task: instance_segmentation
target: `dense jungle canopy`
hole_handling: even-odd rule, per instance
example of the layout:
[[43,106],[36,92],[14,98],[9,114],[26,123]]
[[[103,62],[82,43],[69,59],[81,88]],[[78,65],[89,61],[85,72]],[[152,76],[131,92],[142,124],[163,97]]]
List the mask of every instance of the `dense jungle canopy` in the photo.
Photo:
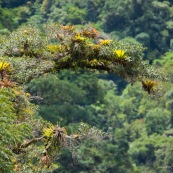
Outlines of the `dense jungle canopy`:
[[33,0],[29,1],[23,0],[0,0],[0,172],[37,173],[51,172],[72,173],[139,173],[151,172],[166,173],[172,171],[173,115],[173,91],[172,87],[173,45],[172,37],[173,33],[173,1],[141,0],[80,0]]

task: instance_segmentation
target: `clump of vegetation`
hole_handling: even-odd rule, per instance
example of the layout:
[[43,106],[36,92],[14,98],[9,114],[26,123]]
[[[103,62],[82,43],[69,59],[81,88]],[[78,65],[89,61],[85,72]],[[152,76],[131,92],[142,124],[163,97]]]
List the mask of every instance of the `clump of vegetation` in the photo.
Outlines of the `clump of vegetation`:
[[[38,76],[64,69],[94,69],[118,75],[128,81],[132,83],[137,81],[142,82],[143,89],[150,94],[157,94],[154,87],[156,83],[153,82],[153,78],[157,80],[166,80],[166,77],[142,61],[142,51],[145,49],[140,45],[133,45],[128,43],[100,38],[100,32],[93,28],[83,28],[79,29],[72,26],[64,26],[57,24],[46,24],[43,31],[29,26],[22,27],[5,37],[0,46],[0,53],[4,60],[0,62],[0,72],[1,76],[0,83],[0,93],[5,105],[1,111],[3,120],[3,128],[11,135],[5,139],[5,143],[1,146],[5,145],[7,150],[0,158],[3,163],[8,163],[0,167],[1,172],[14,170],[19,171],[38,171],[46,169],[52,170],[56,167],[53,163],[59,155],[61,148],[68,148],[71,152],[84,140],[100,141],[109,136],[107,133],[103,133],[97,129],[83,124],[79,127],[79,131],[73,134],[68,135],[66,129],[57,125],[53,125],[39,118],[34,116],[35,106],[30,103],[31,96],[27,94],[25,90],[22,86]],[[3,129],[0,134],[3,139]],[[11,134],[15,129],[16,135]],[[32,153],[27,155],[28,151]],[[30,164],[33,160],[35,162]],[[6,127],[7,122],[8,126]]]

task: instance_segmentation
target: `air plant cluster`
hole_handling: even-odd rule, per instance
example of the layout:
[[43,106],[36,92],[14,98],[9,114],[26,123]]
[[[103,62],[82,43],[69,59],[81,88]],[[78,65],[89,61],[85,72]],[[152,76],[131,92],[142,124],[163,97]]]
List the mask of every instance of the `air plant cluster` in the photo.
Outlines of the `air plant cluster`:
[[[13,66],[15,67],[14,72],[15,80],[23,80],[24,82],[28,82],[32,79],[47,72],[58,71],[62,69],[66,69],[87,68],[99,70],[104,70],[110,73],[114,73],[119,76],[132,83],[137,81],[141,82],[142,86],[144,85],[144,80],[158,81],[167,79],[160,71],[150,66],[142,60],[142,54],[145,49],[142,45],[136,45],[121,41],[112,40],[104,38],[103,34],[91,26],[84,27],[79,29],[72,25],[65,26],[58,24],[45,24],[42,32],[38,28],[32,27],[23,27],[14,32],[0,44],[0,50],[1,56],[5,56],[12,57]],[[155,93],[154,88],[152,88],[148,94]],[[35,65],[29,66],[33,61]],[[15,60],[18,57],[20,61]],[[22,67],[19,70],[18,66]]]
[[[65,147],[73,151],[75,147],[85,140],[94,140],[100,142],[106,138],[110,138],[110,134],[104,133],[97,129],[84,124],[81,124],[78,131],[74,134],[68,135],[65,128],[63,128],[58,125],[47,125],[39,127],[32,118],[33,114],[31,106],[29,103],[30,95],[27,95],[21,86],[38,77],[47,73],[56,72],[63,69],[77,69],[77,68],[97,70],[115,74],[132,83],[132,84],[137,81],[141,82],[143,90],[151,94],[157,95],[159,92],[158,84],[160,80],[167,81],[168,79],[161,71],[150,66],[142,60],[142,52],[146,49],[139,45],[133,45],[126,42],[107,39],[101,33],[91,26],[89,26],[82,28],[77,28],[71,25],[65,26],[58,24],[46,24],[42,30],[31,26],[22,27],[8,36],[4,36],[0,43],[0,89],[9,89],[15,96],[13,100],[11,100],[16,117],[12,125],[16,127],[23,126],[27,122],[33,130],[31,135],[23,142],[15,142],[16,145],[11,147],[11,148],[17,159],[14,162],[14,170],[25,172],[31,168],[26,167],[25,161],[33,159],[30,154],[27,158],[25,153],[30,152],[36,155],[35,157],[36,163],[40,164],[40,169],[50,168],[55,159],[59,156],[60,149]],[[23,155],[23,161],[21,158]]]

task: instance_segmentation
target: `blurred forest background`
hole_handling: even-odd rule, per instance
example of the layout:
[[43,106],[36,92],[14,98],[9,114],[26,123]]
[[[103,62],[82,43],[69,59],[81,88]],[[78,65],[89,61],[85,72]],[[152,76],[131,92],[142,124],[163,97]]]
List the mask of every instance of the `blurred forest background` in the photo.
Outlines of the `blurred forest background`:
[[[172,172],[173,160],[173,88],[170,84],[163,83],[164,95],[159,98],[151,98],[148,94],[141,91],[141,85],[137,84],[131,86],[120,78],[111,74],[79,70],[79,71],[62,70],[58,73],[46,75],[43,77],[32,80],[27,86],[27,90],[34,96],[39,96],[44,99],[37,101],[32,101],[39,105],[38,115],[55,124],[58,122],[61,126],[65,126],[69,132],[73,132],[75,125],[81,122],[85,122],[104,131],[111,131],[113,136],[113,140],[105,141],[97,148],[91,143],[83,143],[77,150],[77,160],[73,159],[69,151],[64,150],[62,155],[58,160],[59,168],[54,172],[71,173],[164,173]],[[56,22],[64,25],[71,24],[80,27],[89,23],[102,32],[108,34],[110,39],[121,40],[137,44],[142,44],[147,48],[144,53],[143,58],[153,65],[163,68],[168,75],[173,75],[172,66],[173,68],[173,1],[153,0],[30,0],[0,0],[0,35],[8,35],[12,31],[23,25],[32,25],[37,26],[41,29],[44,23],[49,22]]]

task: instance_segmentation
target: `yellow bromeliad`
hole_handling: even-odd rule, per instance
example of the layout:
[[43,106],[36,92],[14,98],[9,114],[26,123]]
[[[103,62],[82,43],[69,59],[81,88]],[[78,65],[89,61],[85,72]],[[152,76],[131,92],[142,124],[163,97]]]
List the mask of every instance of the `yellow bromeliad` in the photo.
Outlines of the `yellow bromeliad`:
[[99,39],[100,45],[104,45],[105,46],[109,45],[112,40],[107,39],[105,40],[101,39],[100,41]]
[[47,46],[48,51],[52,52],[50,53],[55,53],[60,51],[61,50],[61,46],[59,45],[50,45],[52,44],[48,45]]
[[90,30],[84,29],[82,30],[81,35],[82,35],[88,38],[96,38],[98,36],[99,32],[95,29],[94,28],[92,29],[88,29]]
[[51,125],[48,127],[43,128],[42,132],[43,130],[43,134],[45,137],[49,137],[48,138],[52,136],[55,128],[53,127],[55,126]]
[[95,66],[99,64],[98,63],[97,59],[94,59],[90,61],[91,66]]
[[70,32],[74,30],[74,26],[73,25],[69,25],[65,26],[61,25],[61,27],[62,29],[67,31]]
[[0,71],[2,71],[8,68],[10,64],[6,62],[2,61],[0,61]]
[[96,44],[89,44],[87,45],[95,51],[99,51],[101,46],[102,45]]
[[149,93],[150,95],[151,91],[154,91],[154,86],[158,85],[157,84],[157,82],[155,81],[149,80],[145,80],[147,81],[142,81],[142,85],[143,89]]
[[125,59],[126,58],[125,51],[123,50],[114,50],[114,52],[116,56],[116,58],[121,59]]
[[65,46],[61,45],[52,45],[54,44],[50,45],[52,44],[48,45],[47,46],[48,51],[52,53],[53,54],[57,53],[61,53],[65,52],[66,48]]
[[81,43],[86,41],[86,38],[82,36],[79,34],[75,35],[72,39],[73,42],[76,42]]

